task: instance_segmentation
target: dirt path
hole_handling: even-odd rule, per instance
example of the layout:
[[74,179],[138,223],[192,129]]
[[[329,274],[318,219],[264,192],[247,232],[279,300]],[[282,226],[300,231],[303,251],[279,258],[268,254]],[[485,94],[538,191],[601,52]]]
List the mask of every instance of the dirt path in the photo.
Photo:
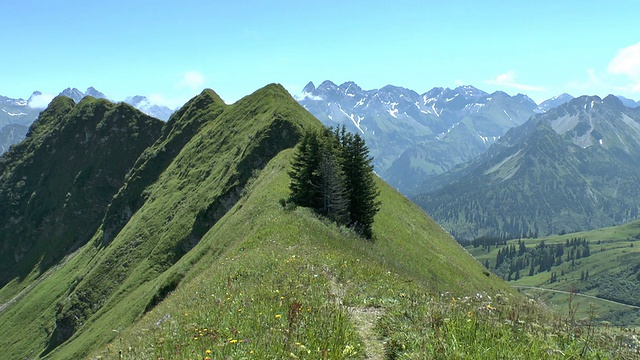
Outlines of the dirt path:
[[[374,360],[384,360],[384,342],[380,340],[378,335],[375,331],[375,326],[376,322],[384,313],[384,309],[373,307],[346,307],[347,312],[351,320],[364,344],[365,350],[365,359]],[[330,278],[331,295],[335,304],[339,306],[343,306],[343,298],[346,293],[346,286],[338,283],[336,278]]]
[[375,331],[375,325],[378,318],[384,314],[383,310],[379,308],[367,307],[348,307],[347,310],[360,336],[364,343],[366,355],[365,359],[376,360],[380,360],[384,359],[384,345],[383,341],[379,340],[376,332]]

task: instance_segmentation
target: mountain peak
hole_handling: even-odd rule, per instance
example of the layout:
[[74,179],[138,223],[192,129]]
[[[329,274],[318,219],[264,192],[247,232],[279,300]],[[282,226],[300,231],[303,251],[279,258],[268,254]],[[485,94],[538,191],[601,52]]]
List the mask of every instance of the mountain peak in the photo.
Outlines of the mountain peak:
[[106,99],[107,97],[101,92],[97,90],[93,87],[89,87],[84,94],[86,96],[91,96],[95,98],[102,98]]
[[625,106],[621,100],[617,97],[611,94],[607,95],[602,101],[604,103],[612,107],[619,109],[623,108]]
[[209,88],[206,88],[201,92],[199,96],[206,96],[211,99],[214,103],[223,104],[224,104],[224,102],[218,94],[213,90]]
[[312,93],[316,88],[313,82],[311,80],[303,89],[302,93]]

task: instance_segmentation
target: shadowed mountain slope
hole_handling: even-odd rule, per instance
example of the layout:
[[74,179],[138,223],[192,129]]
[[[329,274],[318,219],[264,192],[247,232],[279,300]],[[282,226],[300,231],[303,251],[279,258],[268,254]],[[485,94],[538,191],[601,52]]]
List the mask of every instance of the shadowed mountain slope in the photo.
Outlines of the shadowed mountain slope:
[[41,273],[87,242],[96,230],[112,197],[124,183],[124,176],[138,157],[160,134],[162,122],[145,115],[126,104],[116,104],[88,97],[77,105],[69,98],[58,96],[31,127],[25,141],[13,147],[0,158],[0,225],[0,285],[4,286],[15,277],[25,277],[37,264]]

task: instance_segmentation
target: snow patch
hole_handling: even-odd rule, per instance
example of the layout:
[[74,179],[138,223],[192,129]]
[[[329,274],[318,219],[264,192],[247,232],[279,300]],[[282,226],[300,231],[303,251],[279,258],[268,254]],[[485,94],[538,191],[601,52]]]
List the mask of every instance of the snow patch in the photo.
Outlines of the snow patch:
[[511,118],[511,116],[506,112],[507,111],[503,109],[504,114],[513,122],[515,121]]
[[26,113],[13,113],[9,112],[4,109],[1,110],[10,116],[24,116],[29,114]]
[[397,119],[397,117],[398,109],[389,109],[388,111],[390,115]]
[[469,111],[472,112],[479,112],[481,108],[485,106],[485,104],[481,103],[474,103],[466,105],[464,109]]
[[364,117],[359,117],[361,116],[356,117],[358,118],[356,121],[354,114],[349,114],[344,111],[338,103],[338,106],[341,112],[350,119],[362,134],[364,134],[364,132],[360,126],[360,121],[364,119]]
[[360,101],[358,101],[355,105],[355,106],[359,106],[364,105],[365,98],[361,98]]
[[423,105],[426,105],[431,102],[436,102],[437,100],[438,99],[431,97],[433,98],[427,98],[426,95],[423,95]]
[[603,139],[599,139],[599,144],[602,145],[603,145]]
[[459,93],[457,93],[451,98],[446,98],[445,101],[447,102],[451,101],[457,97],[458,95],[459,97]]

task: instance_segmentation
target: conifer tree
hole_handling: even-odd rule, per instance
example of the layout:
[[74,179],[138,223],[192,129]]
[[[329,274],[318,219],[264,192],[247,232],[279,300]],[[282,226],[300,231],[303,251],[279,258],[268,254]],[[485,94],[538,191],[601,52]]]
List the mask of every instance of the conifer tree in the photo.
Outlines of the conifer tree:
[[318,188],[312,185],[319,183],[318,178],[318,169],[320,160],[319,156],[320,152],[320,146],[317,133],[310,130],[304,134],[296,150],[292,164],[292,168],[289,173],[290,179],[291,201],[299,206],[308,207],[315,209],[319,207],[319,195]]
[[330,138],[325,138],[325,141],[321,147],[322,151],[320,155],[320,160],[318,166],[318,184],[312,184],[317,188],[321,201],[321,207],[315,210],[339,224],[346,224],[348,220],[348,201],[343,172],[336,159],[336,153]]
[[290,188],[291,192],[290,200],[300,206],[309,207],[335,221],[339,224],[351,225],[361,236],[371,239],[373,219],[379,208],[379,203],[376,199],[379,193],[375,184],[375,180],[368,149],[360,136],[348,133],[344,127],[320,132],[309,132],[304,135],[295,153],[292,168],[289,174],[291,178]]
[[342,142],[344,148],[343,153],[343,168],[345,175],[345,182],[349,197],[349,208],[350,224],[359,233],[363,236],[370,239],[372,236],[372,226],[375,214],[379,211],[379,207],[380,203],[376,200],[379,194],[375,181],[373,170],[371,163],[372,159],[369,155],[369,151],[364,141],[359,134],[352,135],[347,133]]

